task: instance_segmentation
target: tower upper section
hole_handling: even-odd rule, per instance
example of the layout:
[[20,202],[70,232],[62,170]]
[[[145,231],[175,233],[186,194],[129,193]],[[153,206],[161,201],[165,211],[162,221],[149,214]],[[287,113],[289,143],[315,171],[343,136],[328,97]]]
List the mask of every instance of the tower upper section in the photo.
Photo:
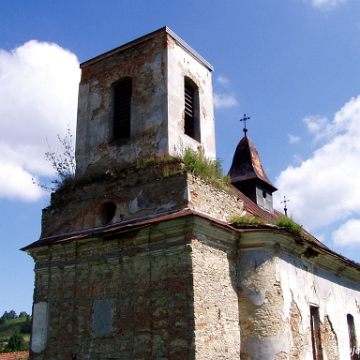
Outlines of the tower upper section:
[[165,155],[179,156],[184,149],[189,147],[195,150],[203,152],[205,156],[212,159],[216,158],[212,82],[212,66],[168,28],[164,27],[160,29],[81,64],[82,73],[79,92],[76,151],[77,170],[76,176],[94,172],[101,172],[124,166],[140,158],[156,157]]

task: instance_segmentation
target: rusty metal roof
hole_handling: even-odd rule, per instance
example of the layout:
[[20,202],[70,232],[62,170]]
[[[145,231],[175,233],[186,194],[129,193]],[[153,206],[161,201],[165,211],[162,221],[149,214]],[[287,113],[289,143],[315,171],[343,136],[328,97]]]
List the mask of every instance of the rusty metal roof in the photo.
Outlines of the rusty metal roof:
[[122,51],[137,44],[147,40],[154,37],[161,33],[165,33],[171,36],[175,40],[187,51],[196,59],[205,66],[212,72],[215,68],[182,39],[167,26],[161,28],[150,33],[135,39],[116,48],[88,60],[80,64],[80,68],[96,62],[114,54]]
[[[238,225],[225,222],[214,218],[205,214],[187,208],[156,215],[122,222],[98,228],[88,229],[81,231],[42,238],[23,248],[21,250],[25,251],[44,246],[50,246],[56,244],[69,242],[89,238],[97,237],[110,238],[117,234],[139,229],[163,221],[175,219],[187,216],[198,216],[238,232],[259,231],[269,231],[269,227],[274,225],[245,225],[247,224]],[[300,242],[307,246],[314,247],[331,256],[338,259],[359,270],[360,270],[360,264],[350,260],[343,256],[331,250],[321,242],[303,230],[301,235],[294,236],[295,242]],[[234,187],[234,189],[239,199],[243,200],[245,211],[253,215],[269,221],[269,224],[278,219],[283,214],[278,211],[270,212],[260,207]],[[313,251],[309,247],[308,251]],[[281,229],[275,226],[275,229]]]
[[283,214],[275,209],[274,212],[273,212],[261,207],[254,202],[238,189],[234,186],[232,186],[232,187],[236,194],[239,199],[243,201],[245,211],[252,215],[271,222],[273,221],[277,221]]
[[262,166],[259,155],[256,148],[254,144],[250,138],[245,135],[240,141],[236,148],[229,174],[232,184],[244,181],[256,180],[260,180],[264,185],[268,187],[271,192],[278,190],[270,181],[267,176]]

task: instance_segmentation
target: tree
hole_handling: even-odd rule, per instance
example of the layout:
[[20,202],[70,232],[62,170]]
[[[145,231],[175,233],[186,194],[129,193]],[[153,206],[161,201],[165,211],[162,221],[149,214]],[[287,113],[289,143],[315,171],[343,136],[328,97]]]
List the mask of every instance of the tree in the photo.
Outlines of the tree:
[[5,352],[10,352],[23,351],[28,349],[29,347],[27,343],[25,341],[22,335],[16,332],[9,338],[7,345],[5,347]]
[[4,352],[6,347],[6,343],[5,339],[0,339],[0,353],[3,353]]
[[26,317],[26,321],[20,325],[20,332],[24,334],[28,334],[31,333],[32,324],[31,322],[31,318],[32,317],[28,316]]
[[67,132],[62,139],[59,134],[57,136],[61,146],[60,152],[54,152],[48,142],[48,150],[45,154],[45,159],[50,162],[52,167],[55,171],[56,178],[51,181],[51,185],[47,185],[46,183],[40,183],[35,181],[34,178],[32,179],[33,183],[39,186],[46,191],[53,192],[57,190],[67,179],[71,179],[75,177],[76,164],[75,159],[75,151],[72,140],[73,134],[72,136],[69,126]]
[[30,315],[28,314],[24,311],[23,311],[21,312],[20,313],[18,317],[20,318],[24,317],[28,317]]
[[3,321],[4,320],[15,319],[17,318],[17,315],[15,311],[14,310],[10,310],[8,313],[6,310],[2,316]]

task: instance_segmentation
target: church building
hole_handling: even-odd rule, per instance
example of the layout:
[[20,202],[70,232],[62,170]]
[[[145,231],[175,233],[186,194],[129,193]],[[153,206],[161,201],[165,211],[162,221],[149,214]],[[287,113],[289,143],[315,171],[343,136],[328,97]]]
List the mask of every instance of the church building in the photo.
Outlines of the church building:
[[119,359],[194,360],[241,359],[245,360],[326,359],[358,359],[360,324],[360,266],[331,250],[300,227],[290,227],[278,221],[286,217],[273,208],[272,193],[277,190],[265,173],[255,146],[244,127],[244,135],[235,150],[228,183],[212,181],[190,170],[183,160],[187,150],[210,163],[216,159],[212,74],[213,67],[167,26],[81,64],[76,141],[76,173],[74,178],[66,180],[51,196],[51,204],[42,212],[42,230],[40,239],[22,249],[35,260],[35,281],[30,360],[92,360]]

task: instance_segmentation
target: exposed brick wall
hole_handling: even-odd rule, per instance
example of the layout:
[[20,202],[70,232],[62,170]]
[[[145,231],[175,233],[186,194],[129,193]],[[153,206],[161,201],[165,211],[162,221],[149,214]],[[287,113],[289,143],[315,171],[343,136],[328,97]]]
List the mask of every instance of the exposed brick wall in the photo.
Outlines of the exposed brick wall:
[[339,352],[337,336],[333,328],[333,326],[330,319],[328,315],[326,315],[324,319],[323,324],[321,324],[321,340],[322,346],[326,355],[326,359],[331,360],[335,360],[339,359]]
[[[34,354],[32,359],[71,359],[72,354],[77,354],[77,358],[103,359],[107,358],[120,359],[176,359],[193,358],[194,327],[193,314],[193,298],[190,249],[184,236],[171,244],[166,241],[156,245],[144,240],[132,241],[125,237],[107,242],[97,239],[87,242],[54,246],[37,266],[46,268],[36,270],[35,303],[46,301],[51,303],[48,339],[47,348],[39,354]],[[101,325],[101,312],[110,312],[109,322]],[[101,305],[99,314],[96,316],[96,303]],[[146,236],[148,229],[138,236]]]
[[34,299],[35,303],[47,302],[51,303],[47,346],[40,354],[33,354],[32,359],[40,360],[61,358],[66,359],[76,354],[77,358],[102,359],[108,358],[119,359],[237,359],[240,353],[237,291],[236,284],[236,252],[231,241],[226,247],[220,239],[228,236],[227,232],[214,232],[215,237],[203,230],[208,227],[208,221],[201,223],[197,217],[192,217],[160,223],[118,236],[114,240],[92,239],[55,245],[50,248],[39,249],[33,254],[36,259],[36,285]]
[[290,317],[291,343],[291,350],[289,355],[289,359],[294,360],[303,358],[303,351],[305,339],[304,340],[302,318],[301,313],[295,301],[292,299],[291,303],[290,312]]

